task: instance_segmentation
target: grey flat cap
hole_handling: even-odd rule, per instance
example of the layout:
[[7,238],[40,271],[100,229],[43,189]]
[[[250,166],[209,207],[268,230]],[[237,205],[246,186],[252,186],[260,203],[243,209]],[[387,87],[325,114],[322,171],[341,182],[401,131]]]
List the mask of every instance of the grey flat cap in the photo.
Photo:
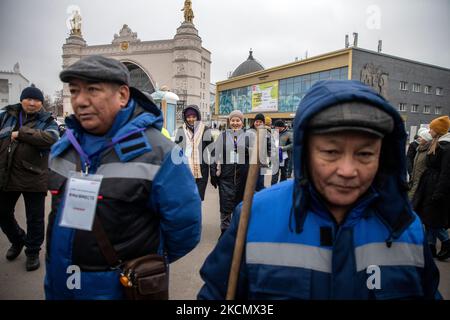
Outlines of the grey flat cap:
[[362,131],[377,135],[381,138],[393,131],[394,125],[394,119],[386,112],[377,107],[367,104],[359,102],[349,102],[340,104],[334,105],[322,111],[313,117],[309,123],[308,128],[313,133],[327,133],[343,131]]
[[64,82],[68,82],[72,79],[80,79],[95,82],[109,82],[130,85],[130,75],[126,66],[122,63],[114,59],[107,58],[99,55],[92,55],[83,58],[76,62],[60,73],[60,79]]

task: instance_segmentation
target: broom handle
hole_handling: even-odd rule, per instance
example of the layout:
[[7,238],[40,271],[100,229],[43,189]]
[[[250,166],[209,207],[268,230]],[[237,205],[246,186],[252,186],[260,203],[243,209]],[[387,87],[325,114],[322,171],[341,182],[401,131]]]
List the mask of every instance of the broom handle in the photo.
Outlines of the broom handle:
[[244,193],[243,202],[237,233],[233,255],[230,271],[226,296],[226,300],[234,300],[235,298],[239,274],[240,266],[246,240],[247,229],[250,216],[254,193],[260,169],[259,162],[259,134],[260,130],[257,130],[256,139],[256,147],[251,154],[250,164]]

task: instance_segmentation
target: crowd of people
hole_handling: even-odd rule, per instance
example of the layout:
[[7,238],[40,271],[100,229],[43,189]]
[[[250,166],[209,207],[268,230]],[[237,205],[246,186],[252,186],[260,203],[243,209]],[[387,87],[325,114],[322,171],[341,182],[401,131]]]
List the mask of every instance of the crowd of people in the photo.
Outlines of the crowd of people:
[[[40,268],[39,252],[44,239],[45,198],[48,190],[53,198],[46,236],[46,259],[45,294],[47,299],[124,299],[120,266],[110,264],[102,251],[97,233],[104,232],[121,262],[153,253],[159,254],[169,264],[189,253],[200,241],[202,204],[208,183],[218,190],[220,208],[217,217],[221,233],[216,246],[207,258],[200,272],[204,284],[198,295],[199,299],[225,299],[244,193],[253,152],[259,152],[259,170],[237,288],[237,299],[389,299],[412,298],[439,299],[439,273],[433,258],[447,260],[450,256],[450,241],[447,229],[450,223],[450,120],[448,116],[436,118],[418,132],[417,140],[405,154],[406,134],[401,116],[384,98],[362,83],[355,81],[321,81],[315,84],[302,100],[297,110],[292,129],[281,119],[274,121],[262,113],[256,114],[249,128],[244,127],[244,115],[237,109],[229,114],[227,127],[220,131],[206,126],[197,105],[187,105],[183,111],[183,125],[176,131],[173,143],[163,131],[163,114],[150,96],[130,86],[130,73],[121,62],[100,56],[90,56],[81,59],[60,73],[61,81],[68,84],[74,114],[66,118],[64,132],[60,132],[56,121],[42,108],[43,94],[37,87],[23,89],[19,103],[0,110],[0,224],[11,245],[5,256],[11,261],[18,257],[25,246],[26,270],[31,271]],[[23,230],[15,220],[14,208],[21,193],[25,199],[27,231]],[[72,265],[80,267],[82,283],[79,289],[68,288],[66,269]],[[370,282],[373,265],[382,275]],[[437,239],[441,241],[439,253],[436,245]]]

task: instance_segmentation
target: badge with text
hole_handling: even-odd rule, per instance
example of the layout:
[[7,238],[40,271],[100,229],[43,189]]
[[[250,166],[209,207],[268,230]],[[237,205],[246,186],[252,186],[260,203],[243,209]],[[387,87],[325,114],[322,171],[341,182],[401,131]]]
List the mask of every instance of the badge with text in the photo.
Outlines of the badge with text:
[[193,152],[192,146],[193,145],[189,144],[186,146],[185,155],[188,159],[189,158],[192,156],[192,150]]
[[239,162],[239,156],[238,152],[234,151],[233,150],[230,154],[230,164],[238,164]]
[[65,199],[65,203],[60,224],[62,226],[78,229],[90,231],[92,230],[98,196],[99,191],[103,176],[101,175],[86,175],[79,172],[70,171],[67,181]]

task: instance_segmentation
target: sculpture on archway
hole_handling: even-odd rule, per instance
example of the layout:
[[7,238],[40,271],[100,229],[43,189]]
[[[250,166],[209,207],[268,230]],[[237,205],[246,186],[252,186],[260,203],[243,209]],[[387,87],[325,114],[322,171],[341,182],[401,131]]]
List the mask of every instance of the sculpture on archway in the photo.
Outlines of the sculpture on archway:
[[194,13],[193,14],[192,4],[191,0],[185,0],[184,7],[181,11],[184,11],[184,16],[185,22],[188,22],[193,23]]

